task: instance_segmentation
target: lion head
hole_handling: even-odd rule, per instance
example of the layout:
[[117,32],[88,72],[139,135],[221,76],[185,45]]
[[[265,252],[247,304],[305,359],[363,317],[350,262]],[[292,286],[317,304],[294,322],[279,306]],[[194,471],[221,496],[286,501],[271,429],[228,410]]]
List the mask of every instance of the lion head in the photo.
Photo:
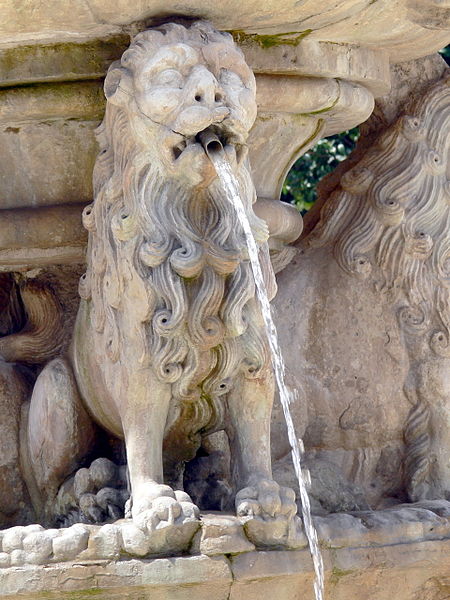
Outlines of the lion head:
[[[120,61],[110,67],[105,83],[107,106],[104,120],[98,130],[100,150],[94,172],[95,202],[84,210],[83,221],[89,231],[88,268],[80,283],[80,295],[90,302],[92,327],[108,358],[120,368],[120,357],[130,343],[140,348],[142,367],[151,366],[162,381],[172,384],[174,396],[207,398],[209,403],[229,390],[238,373],[255,378],[268,361],[264,336],[260,335],[261,322],[256,304],[253,279],[245,247],[244,233],[219,183],[215,172],[198,138],[199,133],[209,129],[219,137],[236,177],[260,253],[269,293],[273,295],[275,288],[267,250],[268,229],[265,223],[254,214],[252,206],[256,196],[247,165],[245,142],[256,115],[254,76],[229,35],[217,32],[206,23],[197,23],[188,28],[173,23],[138,34]],[[204,416],[203,426],[211,417]]]
[[[109,107],[114,106],[126,112],[135,143],[150,151],[153,160],[158,160],[164,169],[164,176],[184,179],[184,185],[207,184],[215,175],[198,141],[198,134],[209,128],[219,135],[231,160],[242,160],[245,141],[256,117],[255,80],[240,51],[234,44],[230,35],[216,31],[206,23],[199,22],[188,28],[176,24],[172,24],[138,34],[120,60],[110,66],[104,87]],[[155,141],[155,126],[158,133],[157,150],[152,147]]]

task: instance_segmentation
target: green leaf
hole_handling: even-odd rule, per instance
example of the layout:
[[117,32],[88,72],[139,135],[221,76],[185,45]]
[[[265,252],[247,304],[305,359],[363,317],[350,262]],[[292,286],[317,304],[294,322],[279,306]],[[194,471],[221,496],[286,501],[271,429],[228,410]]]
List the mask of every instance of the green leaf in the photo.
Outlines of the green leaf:
[[281,200],[293,204],[303,213],[307,212],[313,205],[316,199],[316,185],[324,176],[335,169],[339,163],[347,157],[353,149],[359,136],[359,128],[354,128],[348,131],[319,140],[316,146],[305,153],[293,166],[289,172],[283,185]]

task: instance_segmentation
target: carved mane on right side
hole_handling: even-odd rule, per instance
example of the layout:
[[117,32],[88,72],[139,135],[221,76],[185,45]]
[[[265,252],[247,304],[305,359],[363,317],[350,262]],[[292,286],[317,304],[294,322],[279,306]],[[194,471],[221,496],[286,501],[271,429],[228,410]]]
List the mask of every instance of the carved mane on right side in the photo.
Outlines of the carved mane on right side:
[[[450,183],[448,177],[450,138],[450,80],[448,76],[434,85],[391,127],[380,138],[375,146],[365,154],[362,160],[342,177],[339,188],[330,197],[322,210],[320,221],[305,242],[311,246],[320,247],[330,244],[337,262],[347,274],[370,280],[397,313],[400,326],[409,345],[425,338],[428,355],[450,359]],[[418,489],[429,475],[430,466],[429,445],[429,403],[423,398],[413,397],[405,390],[413,405],[405,430],[406,451],[405,472],[410,499],[418,499]]]

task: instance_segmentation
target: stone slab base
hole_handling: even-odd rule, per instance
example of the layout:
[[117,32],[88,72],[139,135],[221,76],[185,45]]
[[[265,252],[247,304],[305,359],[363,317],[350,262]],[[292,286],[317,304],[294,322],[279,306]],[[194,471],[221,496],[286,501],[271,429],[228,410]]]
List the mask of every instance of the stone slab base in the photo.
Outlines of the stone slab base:
[[[0,600],[15,597],[25,600],[89,600],[93,598],[108,600],[312,600],[314,573],[308,548],[297,550],[256,550],[245,536],[242,523],[232,515],[211,513],[202,515],[200,525],[186,554],[170,557],[143,557],[143,545],[129,542],[131,522],[126,520],[103,526],[75,525],[67,529],[45,531],[37,525],[13,528],[0,532],[2,551],[0,557]],[[348,514],[343,513],[314,518],[324,559],[326,590],[324,600],[448,600],[450,596],[450,502],[443,500],[396,506],[389,509]],[[39,564],[47,544],[47,559]],[[119,537],[123,538],[124,549],[120,550]]]
[[[262,551],[245,553],[234,556],[188,556],[147,560],[96,561],[81,563],[65,563],[42,566],[13,567],[2,571],[0,578],[1,597],[16,596],[23,599],[100,600],[253,600],[304,600],[313,599],[313,570],[308,550],[296,551]],[[324,550],[326,570],[326,600],[444,600],[450,598],[450,539],[411,543],[393,544],[381,547],[328,549]]]

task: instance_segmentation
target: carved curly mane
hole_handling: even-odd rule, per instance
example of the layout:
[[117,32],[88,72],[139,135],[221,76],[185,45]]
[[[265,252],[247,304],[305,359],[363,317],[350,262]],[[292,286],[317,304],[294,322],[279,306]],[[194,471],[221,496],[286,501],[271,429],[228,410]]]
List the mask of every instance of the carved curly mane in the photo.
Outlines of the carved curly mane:
[[[450,108],[449,77],[434,86],[402,117],[380,137],[378,144],[353,168],[343,176],[340,187],[324,206],[319,223],[308,239],[308,243],[314,246],[331,244],[336,260],[343,270],[352,275],[370,279],[397,312],[399,323],[410,345],[426,340],[429,356],[450,357],[450,188],[448,177]],[[417,392],[412,384],[404,389],[413,405],[405,428],[406,456],[405,467],[408,492],[412,500],[417,499],[419,486],[428,476],[430,468],[430,443],[429,430],[430,408],[427,398]],[[409,375],[414,378],[414,364]]]
[[[84,225],[89,230],[88,269],[80,283],[80,296],[91,300],[94,326],[111,361],[119,365],[123,341],[118,334],[133,326],[138,328],[142,367],[152,366],[161,381],[171,383],[175,399],[206,398],[213,412],[209,424],[219,418],[215,398],[227,392],[239,372],[254,378],[268,362],[266,343],[260,334],[261,320],[255,297],[253,278],[245,251],[244,237],[237,219],[216,179],[206,190],[193,192],[166,173],[162,164],[149,163],[148,153],[138,145],[126,114],[121,108],[108,103],[104,120],[97,132],[100,149],[94,172],[94,203],[84,210]],[[268,233],[265,223],[256,217],[251,207],[255,194],[247,168],[242,165],[239,176],[240,187],[256,239],[261,245],[261,256],[271,295],[275,292],[266,244]],[[149,51],[153,44],[152,36],[164,34],[152,31],[140,34],[122,59],[122,65],[128,64],[128,53]],[[155,123],[154,138],[148,143],[158,146],[158,132],[164,127]],[[179,31],[173,37],[179,40]]]

